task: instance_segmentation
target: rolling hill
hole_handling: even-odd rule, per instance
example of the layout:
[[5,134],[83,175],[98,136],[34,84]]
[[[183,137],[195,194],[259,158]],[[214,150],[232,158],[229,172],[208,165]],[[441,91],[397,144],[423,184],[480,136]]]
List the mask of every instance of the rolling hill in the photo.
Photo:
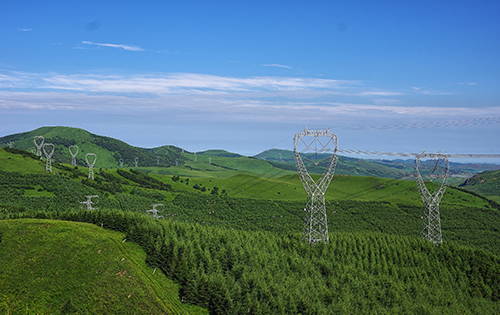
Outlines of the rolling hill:
[[485,196],[500,203],[500,171],[487,171],[477,174],[470,178],[464,181],[460,187],[469,191],[477,193]]
[[[413,180],[414,174],[414,159],[408,159],[383,160],[377,159],[362,159],[343,156],[339,156],[335,174],[340,175],[372,176],[385,178],[402,179],[408,179]],[[462,183],[464,178],[470,177],[479,172],[490,170],[500,170],[500,165],[487,163],[463,163],[449,162],[450,174],[449,180],[451,184],[458,184]],[[293,151],[277,149],[269,149],[252,157],[268,161],[278,168],[289,170],[295,170],[295,165]],[[317,166],[305,159],[305,164],[308,169],[309,173],[320,174],[324,173],[325,165],[320,165]],[[304,157],[312,156],[312,154],[303,154]],[[320,159],[325,158],[327,155],[318,157]]]
[[14,143],[14,147],[34,153],[38,152],[34,142],[34,136],[44,136],[44,143],[53,143],[55,147],[54,154],[52,159],[58,162],[71,164],[71,155],[69,151],[69,146],[76,145],[80,148],[76,157],[77,165],[86,167],[85,156],[88,153],[95,153],[97,157],[96,167],[103,168],[116,168],[120,167],[120,159],[125,167],[131,167],[135,166],[135,160],[137,157],[139,166],[154,166],[169,167],[176,164],[176,159],[182,164],[184,160],[180,149],[172,146],[165,146],[153,149],[144,149],[131,146],[122,141],[108,137],[96,135],[82,129],[67,127],[42,127],[32,131],[11,135],[0,138],[0,146],[7,147],[11,141]]
[[[86,153],[95,153],[97,157],[96,168],[107,168],[134,167],[137,158],[137,166],[146,171],[166,175],[176,175],[202,177],[207,176],[207,172],[218,172],[217,177],[229,177],[235,175],[239,172],[250,175],[257,175],[266,174],[266,170],[270,165],[283,171],[281,175],[296,173],[295,165],[292,151],[276,149],[267,150],[252,157],[248,157],[222,150],[208,150],[194,153],[185,151],[174,146],[167,145],[155,148],[140,148],[129,145],[122,141],[108,137],[96,135],[78,128],[55,126],[57,127],[42,127],[32,131],[0,137],[0,147],[7,147],[12,142],[15,148],[25,150],[36,154],[36,147],[33,141],[35,136],[43,136],[45,143],[52,143],[56,146],[52,160],[63,163],[71,163],[71,155],[68,148],[72,145],[76,145],[80,148],[76,158],[77,165],[86,167],[85,157]],[[339,156],[335,174],[340,175],[373,176],[377,177],[399,179],[414,179],[413,160],[369,160]],[[500,165],[490,164],[470,164],[450,163],[450,184],[462,183],[464,177],[468,177],[485,170],[499,170]],[[306,161],[306,166],[311,174],[320,174],[324,172],[324,165],[315,165]],[[264,162],[260,163],[248,162],[249,158]],[[175,167],[179,169],[169,169]]]
[[[306,194],[294,169],[286,169],[284,161],[240,156],[221,150],[211,150],[194,154],[167,146],[153,149],[141,149],[153,155],[173,156],[179,165],[155,165],[121,168],[96,166],[94,181],[88,178],[86,167],[72,167],[66,162],[53,164],[53,172],[45,172],[45,162],[29,152],[17,149],[0,149],[0,258],[6,242],[12,240],[12,231],[28,231],[26,226],[11,229],[3,227],[21,219],[38,219],[29,223],[31,228],[59,222],[38,220],[60,220],[92,223],[93,232],[109,229],[121,232],[120,239],[127,238],[125,243],[113,242],[120,246],[139,246],[145,251],[141,259],[149,272],[157,268],[178,286],[178,293],[160,298],[170,312],[181,313],[192,305],[203,307],[213,314],[328,314],[391,313],[454,314],[459,313],[496,314],[500,313],[500,230],[500,205],[488,198],[460,187],[448,187],[440,207],[444,242],[440,247],[419,238],[423,206],[414,181],[368,176],[335,175],[325,197],[331,242],[312,246],[301,241]],[[32,310],[69,310],[85,310],[88,306],[121,308],[114,299],[104,306],[96,298],[85,301],[75,300],[71,283],[61,283],[61,287],[68,287],[67,294],[51,295],[52,287],[34,293],[24,289],[37,303],[29,304],[23,299],[16,307],[28,306]],[[7,277],[0,259],[0,280],[15,288],[19,274],[10,270]],[[99,209],[90,211],[81,204],[90,195],[96,195],[94,207]],[[145,210],[151,209],[152,204],[159,204],[159,219],[154,220]],[[111,286],[102,295],[113,293],[122,297],[122,288]],[[86,248],[90,242],[69,243],[65,248]],[[122,279],[123,270],[108,269],[107,273]],[[66,226],[63,230],[70,234],[78,233],[79,227]],[[137,304],[152,302],[145,292]],[[9,289],[7,298],[14,299],[20,292]],[[26,282],[43,281],[26,275]],[[379,164],[380,170],[388,172],[392,169]],[[40,243],[45,238],[37,233]],[[43,270],[51,267],[41,264]]]
[[145,263],[146,254],[137,244],[125,241],[125,234],[86,223],[33,219],[0,220],[0,306],[0,314],[67,314],[71,313],[114,314],[124,313],[185,314],[208,314],[206,310],[181,303],[178,294],[179,287],[165,276],[161,270],[155,271]]
[[[430,242],[413,237],[407,237],[376,232],[331,232],[329,244],[321,243],[311,246],[301,241],[299,232],[283,235],[262,231],[248,231],[211,227],[173,220],[155,220],[129,212],[90,210],[60,212],[39,212],[11,214],[16,220],[0,221],[2,236],[1,251],[11,252],[12,236],[20,243],[33,240],[33,245],[55,246],[43,252],[28,246],[33,251],[19,257],[19,261],[0,275],[3,284],[8,286],[7,301],[17,301],[15,310],[28,306],[28,310],[60,310],[66,313],[77,311],[104,313],[110,310],[145,313],[149,303],[159,302],[141,291],[136,272],[131,266],[133,262],[126,253],[114,253],[113,249],[122,242],[123,234],[110,243],[107,237],[96,245],[84,234],[80,242],[79,227],[66,222],[60,225],[49,219],[89,222],[97,225],[89,226],[91,234],[100,229],[99,224],[126,233],[127,242],[135,242],[145,250],[147,264],[158,269],[181,286],[179,292],[182,302],[207,308],[212,314],[359,314],[373,313],[432,314],[498,314],[500,310],[500,261],[498,257],[483,251],[446,243],[438,247]],[[52,249],[64,257],[83,252],[83,256],[57,262],[45,263],[51,257]],[[63,276],[62,282],[56,284],[56,290],[48,278],[52,274]],[[106,274],[116,282],[96,287]],[[16,272],[15,266],[34,268],[34,272]],[[86,276],[94,285],[87,286],[87,282],[76,282],[79,276]],[[40,219],[19,222],[19,218],[36,217]],[[36,283],[38,290],[29,285],[23,287],[23,280],[30,284]],[[20,293],[31,299],[18,302]],[[82,264],[83,270],[70,268]],[[53,235],[38,233],[45,230]],[[131,287],[120,282],[136,284]],[[169,313],[180,313],[169,308]],[[168,307],[166,300],[159,299]]]

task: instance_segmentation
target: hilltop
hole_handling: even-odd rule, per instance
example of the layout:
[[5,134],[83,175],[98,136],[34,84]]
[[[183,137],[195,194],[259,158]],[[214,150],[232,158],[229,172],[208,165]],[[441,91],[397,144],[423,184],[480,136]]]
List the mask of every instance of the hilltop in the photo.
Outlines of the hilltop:
[[27,132],[7,136],[0,138],[0,146],[7,147],[10,142],[14,142],[14,148],[21,149],[29,152],[36,153],[37,151],[34,141],[35,136],[44,136],[44,143],[53,143],[55,147],[54,154],[52,159],[61,163],[66,163],[70,164],[72,158],[68,148],[73,145],[77,145],[80,148],[76,157],[77,165],[86,167],[85,156],[88,153],[93,153],[97,155],[97,159],[96,166],[104,168],[116,168],[120,167],[120,159],[125,167],[130,167],[135,166],[135,159],[138,158],[138,165],[143,166],[155,166],[168,167],[175,165],[176,159],[182,163],[184,159],[181,155],[181,149],[171,146],[167,146],[151,149],[138,148],[116,139],[108,137],[96,135],[82,129],[69,127],[56,127],[43,127]]

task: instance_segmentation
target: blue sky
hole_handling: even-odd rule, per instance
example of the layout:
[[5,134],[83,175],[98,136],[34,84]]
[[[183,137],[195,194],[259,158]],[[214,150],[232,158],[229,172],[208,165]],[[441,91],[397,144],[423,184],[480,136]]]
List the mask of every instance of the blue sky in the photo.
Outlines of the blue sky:
[[500,18],[500,3],[496,1],[221,1],[103,1],[21,1],[0,3],[0,136],[27,131],[46,125],[61,125],[83,128],[93,133],[114,137],[136,146],[149,147],[171,144],[190,150],[222,149],[247,155],[253,155],[271,148],[293,149],[292,136],[304,128],[321,129],[327,127],[339,137],[339,148],[372,151],[401,152],[427,152],[500,154]]

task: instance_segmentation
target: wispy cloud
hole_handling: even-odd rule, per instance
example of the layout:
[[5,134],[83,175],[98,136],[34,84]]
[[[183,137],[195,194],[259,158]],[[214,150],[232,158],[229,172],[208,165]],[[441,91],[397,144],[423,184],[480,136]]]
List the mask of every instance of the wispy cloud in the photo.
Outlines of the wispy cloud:
[[[87,74],[64,75],[54,74],[42,75],[33,75],[29,78],[24,77],[26,87],[34,87],[41,89],[76,91],[103,93],[122,93],[127,94],[148,93],[153,95],[176,94],[205,94],[209,93],[224,94],[238,92],[292,91],[302,91],[306,92],[317,91],[342,91],[347,94],[353,92],[347,90],[360,84],[356,81],[309,78],[281,77],[255,77],[241,78],[189,73],[173,73],[169,74],[152,74],[123,76],[115,75]],[[394,92],[374,91],[363,90],[359,95],[394,95]]]
[[55,73],[42,74],[41,73],[5,72],[0,74],[0,108],[8,110],[36,109],[59,110],[81,110],[108,113],[121,112],[157,115],[167,115],[192,120],[198,119],[270,122],[285,121],[335,121],[367,119],[376,119],[381,116],[392,116],[395,120],[403,116],[446,115],[454,114],[467,116],[483,113],[480,109],[429,107],[406,106],[399,98],[405,95],[399,92],[368,87],[359,81],[289,77],[246,77],[242,78],[190,73],[173,73],[122,75],[97,73],[64,75]]
[[130,51],[143,51],[145,50],[141,48],[136,46],[126,45],[118,44],[100,43],[96,43],[88,41],[82,41],[82,44],[94,45],[99,46],[117,48],[119,48]]
[[294,69],[291,67],[286,65],[274,64],[262,64],[262,66],[269,67],[277,67],[289,69]]
[[28,32],[32,30],[31,28],[17,28],[16,30],[24,32]]
[[392,104],[377,104],[346,102],[290,101],[239,98],[209,95],[167,95],[154,98],[146,97],[128,97],[119,95],[75,94],[52,92],[22,92],[0,91],[0,110],[23,111],[27,109],[38,110],[79,111],[92,112],[113,115],[118,113],[132,115],[136,114],[153,117],[164,116],[172,120],[179,119],[193,121],[231,121],[277,123],[287,122],[302,123],[340,124],[351,123],[359,124],[363,120],[367,122],[382,119],[389,121],[401,121],[401,119],[419,119],[425,122],[430,116],[434,119],[468,119],[472,117],[481,117],[500,116],[500,107],[477,108],[457,107],[443,107],[429,106],[411,107]]
[[478,84],[474,82],[466,83],[461,82],[457,84],[462,85],[476,85]]

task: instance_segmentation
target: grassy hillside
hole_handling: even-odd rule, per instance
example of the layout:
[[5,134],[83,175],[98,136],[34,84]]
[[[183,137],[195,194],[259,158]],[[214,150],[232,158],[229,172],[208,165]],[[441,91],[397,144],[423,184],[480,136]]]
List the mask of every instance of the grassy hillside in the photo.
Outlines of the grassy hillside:
[[0,220],[0,227],[0,314],[66,314],[70,313],[115,314],[142,314],[146,313],[161,314],[202,314],[207,312],[202,309],[181,303],[178,294],[179,287],[158,270],[153,275],[153,269],[145,265],[146,254],[137,244],[124,241],[126,235],[86,223],[31,219],[20,220]]
[[[370,313],[400,314],[498,314],[500,310],[500,258],[482,251],[466,248],[449,242],[437,247],[433,243],[413,237],[406,237],[373,232],[363,233],[330,232],[330,243],[311,246],[301,241],[300,233],[283,235],[261,231],[253,232],[210,227],[171,220],[154,220],[128,212],[95,210],[71,212],[28,212],[10,217],[47,217],[100,224],[127,233],[126,238],[138,243],[147,253],[146,261],[152,266],[159,268],[169,277],[181,285],[180,294],[185,302],[208,308],[212,314],[362,314]],[[109,258],[114,269],[108,272],[118,281],[132,281],[125,275],[131,275],[130,267],[121,265],[129,260],[113,253]],[[86,241],[81,250],[94,256],[93,262],[101,273],[94,272],[94,279],[99,282],[106,265],[98,266],[100,255],[113,248],[113,244],[94,247]],[[129,299],[127,287],[119,287],[111,298]],[[41,254],[28,262],[30,266],[42,261],[46,257]],[[29,221],[31,225],[46,229],[47,222]],[[70,296],[72,305],[83,295],[74,293],[77,297]],[[35,282],[43,283],[43,276],[34,275]],[[58,272],[78,273],[82,271],[70,270]],[[87,298],[93,294],[79,290]],[[99,254],[96,250],[100,247],[107,249]],[[47,291],[39,290],[42,298]],[[115,243],[121,244],[122,235]],[[45,305],[40,302],[30,306]],[[22,236],[22,228],[16,231]],[[32,294],[28,288],[25,294]],[[142,306],[142,299],[136,303]],[[68,264],[74,265],[79,259]]]
[[466,190],[474,192],[488,197],[500,203],[500,171],[485,171],[470,178],[465,181],[460,187]]
[[[56,146],[53,160],[62,163],[71,163],[71,155],[68,148],[72,145],[76,145],[80,148],[77,158],[77,165],[86,167],[85,157],[86,153],[95,153],[97,157],[96,168],[118,168],[122,159],[124,168],[135,167],[135,158],[138,158],[138,166],[144,171],[165,175],[175,175],[197,177],[226,178],[240,174],[253,175],[263,177],[292,174],[296,172],[293,152],[289,150],[270,149],[250,158],[222,150],[209,150],[195,153],[184,151],[174,146],[165,145],[160,147],[147,149],[134,147],[113,138],[95,135],[82,129],[66,127],[42,127],[32,131],[0,137],[0,146],[6,147],[10,142],[14,142],[14,147],[36,153],[36,149],[32,138],[40,135],[45,137],[45,143],[52,143]],[[413,179],[413,160],[368,160],[339,156],[335,174],[340,175],[373,176],[377,177],[399,179]],[[500,165],[484,164],[468,164],[450,163],[450,184],[454,185],[463,181],[464,176],[472,176],[474,173],[488,169],[499,169]],[[314,165],[306,160],[312,155],[304,154],[306,166],[311,174],[323,174],[325,164]],[[269,172],[270,167],[278,169]]]
[[87,166],[84,156],[88,153],[94,153],[97,155],[96,168],[119,168],[121,158],[125,167],[130,167],[135,166],[135,158],[138,158],[138,166],[155,166],[168,167],[174,165],[176,159],[182,163],[183,159],[178,148],[159,147],[156,150],[139,148],[131,146],[122,141],[108,137],[96,135],[84,130],[78,128],[64,127],[42,127],[32,131],[7,136],[0,138],[0,146],[4,147],[8,146],[9,142],[14,142],[14,147],[20,149],[36,153],[36,147],[33,140],[35,136],[44,136],[44,143],[53,143],[55,146],[53,160],[63,163],[71,163],[71,155],[68,148],[72,145],[76,145],[80,148],[76,157],[78,166]]
[[[187,175],[161,175],[160,171],[176,168],[151,167],[95,170],[95,180],[89,180],[85,168],[55,163],[53,173],[30,171],[46,167],[39,159],[23,152],[0,150],[0,188],[0,219],[39,218],[93,223],[95,230],[101,231],[100,225],[124,233],[114,245],[125,246],[133,243],[119,243],[125,238],[140,245],[146,254],[136,260],[157,268],[179,285],[179,294],[184,303],[179,304],[175,294],[159,297],[171,312],[181,312],[185,304],[199,305],[214,314],[360,314],[364,313],[479,314],[497,314],[500,310],[500,268],[499,205],[483,197],[449,187],[440,208],[444,242],[440,247],[419,238],[422,204],[414,182],[363,176],[335,176],[326,196],[330,243],[310,246],[301,241],[306,195],[298,177],[293,173],[258,159],[197,154],[195,162],[193,154],[184,151],[185,165],[178,168],[191,173]],[[8,298],[16,298],[22,292],[35,297],[32,304],[21,303],[19,307],[77,307],[73,295],[53,295],[49,289],[33,293],[29,288],[23,291],[10,291]],[[81,207],[86,195],[99,195],[98,210],[88,211]],[[87,236],[65,246],[92,254]],[[157,202],[166,205],[159,208],[162,218],[154,220],[145,211]],[[129,268],[108,269],[99,269],[120,279]],[[132,259],[130,255],[123,261],[112,254],[117,263],[107,264],[112,268]],[[110,288],[103,295],[116,292],[119,297],[124,294],[121,288]],[[1,251],[7,234],[0,223]],[[44,236],[38,236],[34,244],[43,248]],[[43,283],[36,274],[26,283]],[[95,312],[106,313],[104,307],[122,307],[110,303]],[[74,258],[66,266],[72,266],[81,258]],[[88,261],[100,266],[94,255]],[[74,271],[70,270],[66,277],[72,279]],[[99,306],[98,297],[89,300]],[[135,293],[147,299],[148,293]],[[74,229],[65,227],[65,231],[72,234]]]
[[[44,209],[48,211],[61,211],[80,208],[87,195],[99,195],[97,207],[101,209],[117,209],[144,213],[154,202],[166,205],[160,214],[177,220],[208,225],[247,230],[264,230],[282,233],[301,231],[304,217],[303,209],[306,201],[306,194],[296,174],[269,178],[252,175],[238,175],[223,179],[169,176],[141,173],[134,169],[117,169],[96,171],[94,180],[89,180],[85,169],[77,169],[63,165],[54,165],[54,174],[19,173],[0,170],[0,213],[4,204],[5,211],[21,211]],[[350,176],[335,176],[326,194],[328,222],[332,231],[374,231],[418,237],[423,207],[415,182],[370,177]],[[495,253],[500,253],[500,240],[497,227],[500,223],[499,206],[487,199],[449,187],[441,203],[442,226],[445,240],[454,240],[466,245],[477,246]],[[39,162],[26,157],[19,157],[18,163]],[[20,155],[5,153],[10,158]],[[271,167],[269,171],[279,170]]]

